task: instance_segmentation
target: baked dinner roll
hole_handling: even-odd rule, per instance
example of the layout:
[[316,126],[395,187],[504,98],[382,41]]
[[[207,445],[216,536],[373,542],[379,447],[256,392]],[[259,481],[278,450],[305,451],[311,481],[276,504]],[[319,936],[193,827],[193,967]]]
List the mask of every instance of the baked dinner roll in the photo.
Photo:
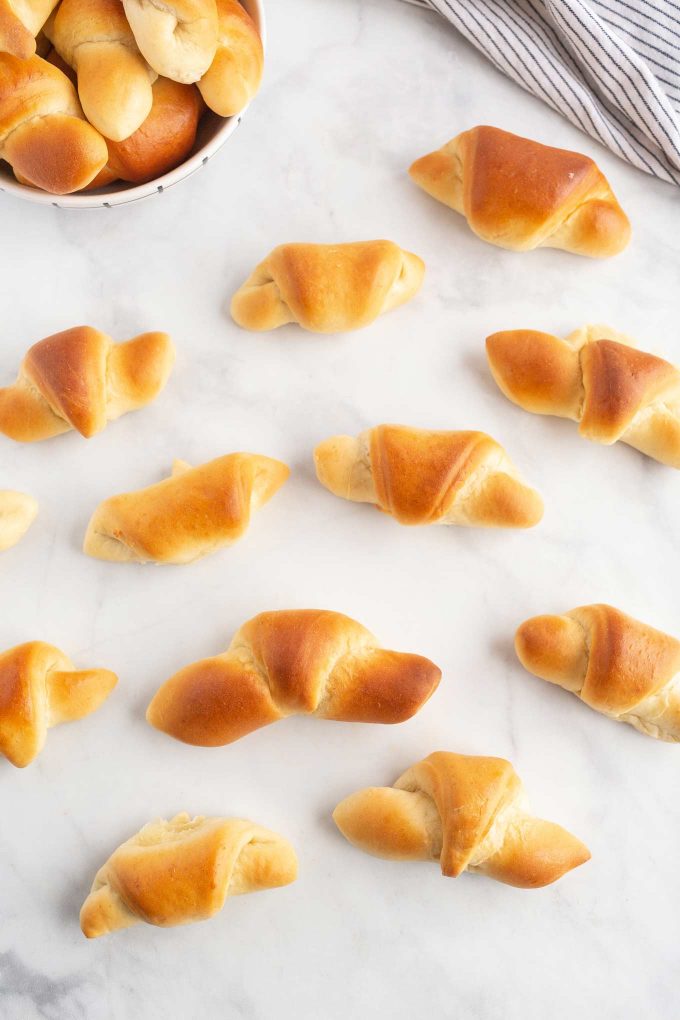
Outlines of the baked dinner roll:
[[226,653],[188,665],[172,677],[158,690],[147,711],[147,720],[158,729],[186,743],[203,746],[226,745],[263,726],[293,714],[306,714],[337,721],[376,723],[400,723],[410,718],[424,705],[438,685],[442,672],[429,660],[419,655],[387,651],[364,626],[338,612],[315,610],[263,612],[243,625],[234,637]]
[[143,489],[111,497],[100,504],[90,520],[84,543],[84,553],[96,558],[117,562],[188,563],[237,541],[247,531],[252,514],[267,503],[289,477],[289,467],[277,460],[252,453],[231,453],[194,468],[182,461],[175,461],[171,477]]
[[346,798],[334,809],[333,820],[347,840],[364,852],[381,858],[403,861],[439,861],[443,876],[456,878],[464,871],[481,873],[511,886],[534,889],[550,884],[591,858],[588,849],[575,837],[556,824],[536,818],[531,812],[523,786],[511,763],[501,758],[471,756],[437,751],[407,770],[392,787],[366,788]]
[[540,495],[524,483],[501,445],[485,433],[472,431],[434,431],[387,424],[363,431],[358,437],[334,436],[319,444],[314,452],[318,480],[335,495],[349,500],[372,503],[404,525],[444,524],[483,527],[527,528],[536,525],[542,519],[543,505]]
[[680,742],[680,641],[641,622],[608,605],[586,605],[560,615],[543,615],[527,620],[518,628],[515,638],[515,648],[520,661],[528,671],[575,694],[590,707],[616,721],[629,723],[641,732],[656,738],[672,742]]
[[10,490],[0,490],[0,552],[8,549],[18,543],[33,522],[38,513],[38,503],[32,496],[23,493]]
[[236,292],[231,303],[231,315],[239,326],[254,331],[267,331],[295,321],[311,332],[334,333],[358,329],[368,325],[380,315],[410,300],[421,287],[425,269],[423,261],[389,241],[380,240],[336,245],[293,243],[276,247]]
[[78,93],[85,114],[92,125],[108,139],[121,141],[137,130],[147,117],[152,107],[152,82],[156,76],[139,52],[120,0],[63,0],[46,28],[46,34],[63,60],[76,71]]
[[0,52],[0,158],[9,163],[16,175],[29,184],[55,194],[67,194],[85,187],[106,164],[108,154],[104,138],[84,119],[74,86],[60,70],[40,57],[34,56],[24,60]]
[[237,0],[217,0],[218,26],[218,46],[213,62],[198,84],[202,96],[209,108],[222,117],[230,117],[244,109],[258,91],[262,77],[264,57],[262,44],[257,28],[249,15]]
[[0,0],[0,53],[5,52],[22,59],[27,59],[36,53],[36,37],[59,0]]
[[209,68],[215,55],[218,43],[218,18],[215,0],[167,0],[163,4],[152,0],[123,0],[125,12],[139,49],[149,64],[158,74],[181,83],[190,84],[198,81]]
[[552,247],[591,257],[606,257],[619,254],[630,240],[630,225],[608,182],[593,160],[582,154],[547,146],[493,127],[479,126],[460,134],[439,149],[417,160],[409,170],[412,179],[429,194],[465,216],[471,229],[485,241],[510,250],[522,251],[543,247]]
[[113,175],[111,179],[119,179],[138,184],[152,180],[166,173],[181,163],[190,153],[194,146],[199,119],[204,108],[199,92],[194,85],[183,85],[166,78],[158,78],[152,86],[153,104],[150,113],[139,129],[122,142],[108,142],[109,157],[106,169]]
[[505,395],[516,404],[531,412],[569,418],[578,422],[580,434],[593,441],[608,445],[620,440],[662,463],[680,469],[680,373],[676,367],[653,355],[636,350],[632,340],[606,326],[589,325],[572,333],[566,340],[533,330],[514,330],[493,334],[486,340],[488,361],[495,380]]
[[82,931],[90,939],[143,922],[162,927],[186,924],[208,919],[222,909],[228,897],[288,885],[297,878],[297,859],[294,849],[287,840],[277,834],[248,821],[236,818],[193,818],[182,812],[168,821],[161,819],[149,823],[116,850],[96,875],[91,891],[81,909],[80,920]]
[[0,752],[16,767],[26,767],[44,747],[47,729],[60,723],[82,718],[96,710],[107,698],[117,683],[116,674],[104,669],[75,670],[72,661],[56,647],[39,641],[32,641],[0,654]]
[[0,390],[0,431],[16,441],[29,442],[46,439],[74,428],[87,439],[101,431],[109,421],[151,402],[165,386],[174,361],[174,348],[168,334],[155,332],[142,334],[126,342],[114,343],[109,336],[89,326],[79,326],[57,333],[34,344],[25,356],[15,383]]

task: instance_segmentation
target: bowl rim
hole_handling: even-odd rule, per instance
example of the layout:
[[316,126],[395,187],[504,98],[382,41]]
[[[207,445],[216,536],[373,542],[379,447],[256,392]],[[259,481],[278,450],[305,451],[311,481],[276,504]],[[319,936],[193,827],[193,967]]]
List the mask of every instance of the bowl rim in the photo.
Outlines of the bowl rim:
[[[207,163],[232,135],[241,122],[250,104],[248,104],[237,114],[225,119],[214,135],[187,159],[172,170],[144,184],[121,187],[109,186],[113,190],[92,192],[83,192],[67,195],[56,195],[21,184],[0,170],[0,193],[5,193],[36,204],[47,205],[57,208],[77,208],[81,209],[108,208],[135,202],[154,194],[159,194],[176,184],[188,178]],[[263,0],[239,0],[256,22],[265,52],[266,50],[266,25]]]

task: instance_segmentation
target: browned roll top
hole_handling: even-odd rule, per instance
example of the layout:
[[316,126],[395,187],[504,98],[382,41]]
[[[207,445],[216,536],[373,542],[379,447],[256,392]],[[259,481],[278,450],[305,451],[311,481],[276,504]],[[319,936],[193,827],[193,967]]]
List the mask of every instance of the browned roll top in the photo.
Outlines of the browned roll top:
[[680,741],[680,641],[608,605],[598,604],[579,607],[562,615],[537,616],[524,622],[517,630],[515,645],[519,659],[529,671],[572,692],[592,708],[618,721],[628,722],[643,733],[669,741]]
[[252,731],[291,714],[308,714],[339,721],[397,723],[414,716],[438,686],[441,672],[432,662],[422,656],[385,650],[362,625],[339,613],[317,610],[292,610],[261,613],[238,630],[227,653],[186,666],[160,688],[150,705],[146,717],[152,725],[187,743],[214,746],[230,743]]
[[575,837],[558,825],[535,817],[530,811],[521,781],[510,762],[500,758],[463,755],[437,751],[407,770],[392,787],[365,788],[349,796],[336,807],[333,818],[347,840],[371,855],[394,860],[438,860],[443,876],[456,877],[467,870],[480,872],[504,883],[525,888],[541,887],[551,883],[590,858],[589,850]]

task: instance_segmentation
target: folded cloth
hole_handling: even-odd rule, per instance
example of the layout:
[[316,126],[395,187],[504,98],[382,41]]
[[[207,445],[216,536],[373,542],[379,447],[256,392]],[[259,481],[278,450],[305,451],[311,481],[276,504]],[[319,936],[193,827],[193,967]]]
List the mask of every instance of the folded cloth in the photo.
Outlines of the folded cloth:
[[680,185],[680,0],[473,0],[407,0],[440,13],[503,72],[632,165],[663,180]]

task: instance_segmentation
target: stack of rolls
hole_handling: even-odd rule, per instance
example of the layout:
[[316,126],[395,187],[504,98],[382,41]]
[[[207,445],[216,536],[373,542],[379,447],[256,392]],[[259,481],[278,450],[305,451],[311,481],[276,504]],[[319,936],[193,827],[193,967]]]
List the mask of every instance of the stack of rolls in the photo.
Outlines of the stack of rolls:
[[199,122],[206,109],[225,119],[239,113],[258,92],[263,68],[263,47],[256,25],[238,0],[172,0],[160,7],[146,0],[30,0],[4,0],[0,5],[0,159],[9,164],[18,182],[59,195],[100,187],[118,180],[139,184],[155,179],[183,162],[194,147]]

